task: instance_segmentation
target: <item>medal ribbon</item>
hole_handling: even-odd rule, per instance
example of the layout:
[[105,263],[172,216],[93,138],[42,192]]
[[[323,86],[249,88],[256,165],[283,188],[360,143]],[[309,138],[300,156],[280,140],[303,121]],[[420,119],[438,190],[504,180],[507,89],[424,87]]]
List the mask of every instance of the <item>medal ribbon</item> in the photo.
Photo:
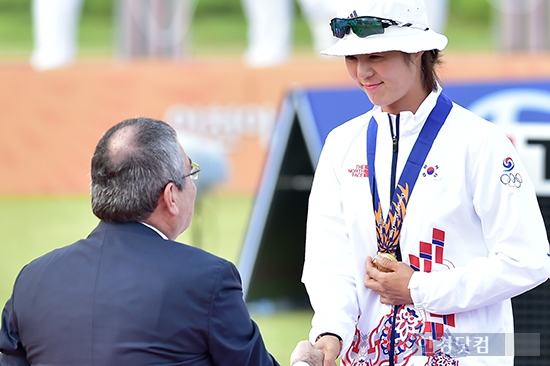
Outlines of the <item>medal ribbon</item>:
[[370,120],[367,132],[367,159],[370,188],[373,199],[373,207],[375,215],[378,251],[400,256],[398,249],[401,228],[406,212],[406,208],[411,194],[421,169],[439,131],[444,123],[452,108],[452,102],[447,96],[441,93],[438,98],[436,105],[428,117],[411,151],[394,192],[387,218],[384,221],[382,209],[376,183],[375,164],[376,141],[378,125],[374,117]]

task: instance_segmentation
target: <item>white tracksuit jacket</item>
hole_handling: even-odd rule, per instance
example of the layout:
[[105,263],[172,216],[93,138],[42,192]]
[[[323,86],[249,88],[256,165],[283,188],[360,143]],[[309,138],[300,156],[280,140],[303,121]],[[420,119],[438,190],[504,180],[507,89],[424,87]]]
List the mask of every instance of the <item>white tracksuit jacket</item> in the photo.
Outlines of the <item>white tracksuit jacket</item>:
[[[549,244],[534,188],[511,142],[498,127],[453,103],[453,108],[435,140],[412,192],[402,228],[400,243],[403,261],[417,268],[409,283],[413,304],[403,307],[397,314],[397,331],[400,348],[395,351],[398,359],[397,365],[513,365],[513,347],[508,346],[504,353],[501,336],[513,334],[513,319],[510,299],[544,282],[550,275]],[[366,136],[369,121],[373,115],[378,124],[375,168],[379,193],[385,216],[389,207],[392,142],[388,114],[376,108],[337,127],[328,135],[318,163],[309,201],[305,262],[302,280],[306,286],[314,312],[310,339],[313,343],[318,334],[331,331],[343,337],[342,365],[388,365],[383,353],[389,340],[391,306],[381,304],[378,294],[364,287],[365,259],[376,255],[377,249],[373,209],[367,169]],[[401,112],[397,179],[420,131],[437,100],[440,90],[430,94],[414,115],[410,112]]]

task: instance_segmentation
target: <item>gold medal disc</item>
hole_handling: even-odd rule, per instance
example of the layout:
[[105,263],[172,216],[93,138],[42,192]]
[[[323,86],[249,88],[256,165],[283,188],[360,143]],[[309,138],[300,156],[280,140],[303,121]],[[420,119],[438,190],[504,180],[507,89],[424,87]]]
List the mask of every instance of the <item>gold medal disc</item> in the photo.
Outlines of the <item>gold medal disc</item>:
[[[392,272],[392,270],[385,267],[384,267],[376,261],[376,258],[373,258],[372,262],[375,268],[382,272]],[[397,262],[397,259],[395,255],[391,253],[382,252],[378,252],[377,255],[387,259],[393,261]]]

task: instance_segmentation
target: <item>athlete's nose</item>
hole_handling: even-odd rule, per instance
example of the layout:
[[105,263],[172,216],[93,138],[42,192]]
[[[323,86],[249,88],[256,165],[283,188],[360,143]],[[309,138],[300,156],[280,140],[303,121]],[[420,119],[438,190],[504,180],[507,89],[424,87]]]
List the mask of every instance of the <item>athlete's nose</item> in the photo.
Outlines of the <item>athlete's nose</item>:
[[374,71],[370,62],[367,58],[363,57],[358,57],[357,68],[357,77],[361,79],[367,79],[371,77],[374,73]]

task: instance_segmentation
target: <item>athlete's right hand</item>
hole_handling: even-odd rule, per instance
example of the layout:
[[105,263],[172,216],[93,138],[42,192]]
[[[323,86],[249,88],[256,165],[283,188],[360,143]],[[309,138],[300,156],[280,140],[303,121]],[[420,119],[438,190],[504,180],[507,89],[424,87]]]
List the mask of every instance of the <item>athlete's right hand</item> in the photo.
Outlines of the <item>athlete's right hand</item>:
[[324,356],[323,366],[336,366],[336,360],[340,354],[341,348],[341,344],[340,340],[336,337],[332,335],[324,335],[317,340],[313,346],[314,348],[323,352]]

